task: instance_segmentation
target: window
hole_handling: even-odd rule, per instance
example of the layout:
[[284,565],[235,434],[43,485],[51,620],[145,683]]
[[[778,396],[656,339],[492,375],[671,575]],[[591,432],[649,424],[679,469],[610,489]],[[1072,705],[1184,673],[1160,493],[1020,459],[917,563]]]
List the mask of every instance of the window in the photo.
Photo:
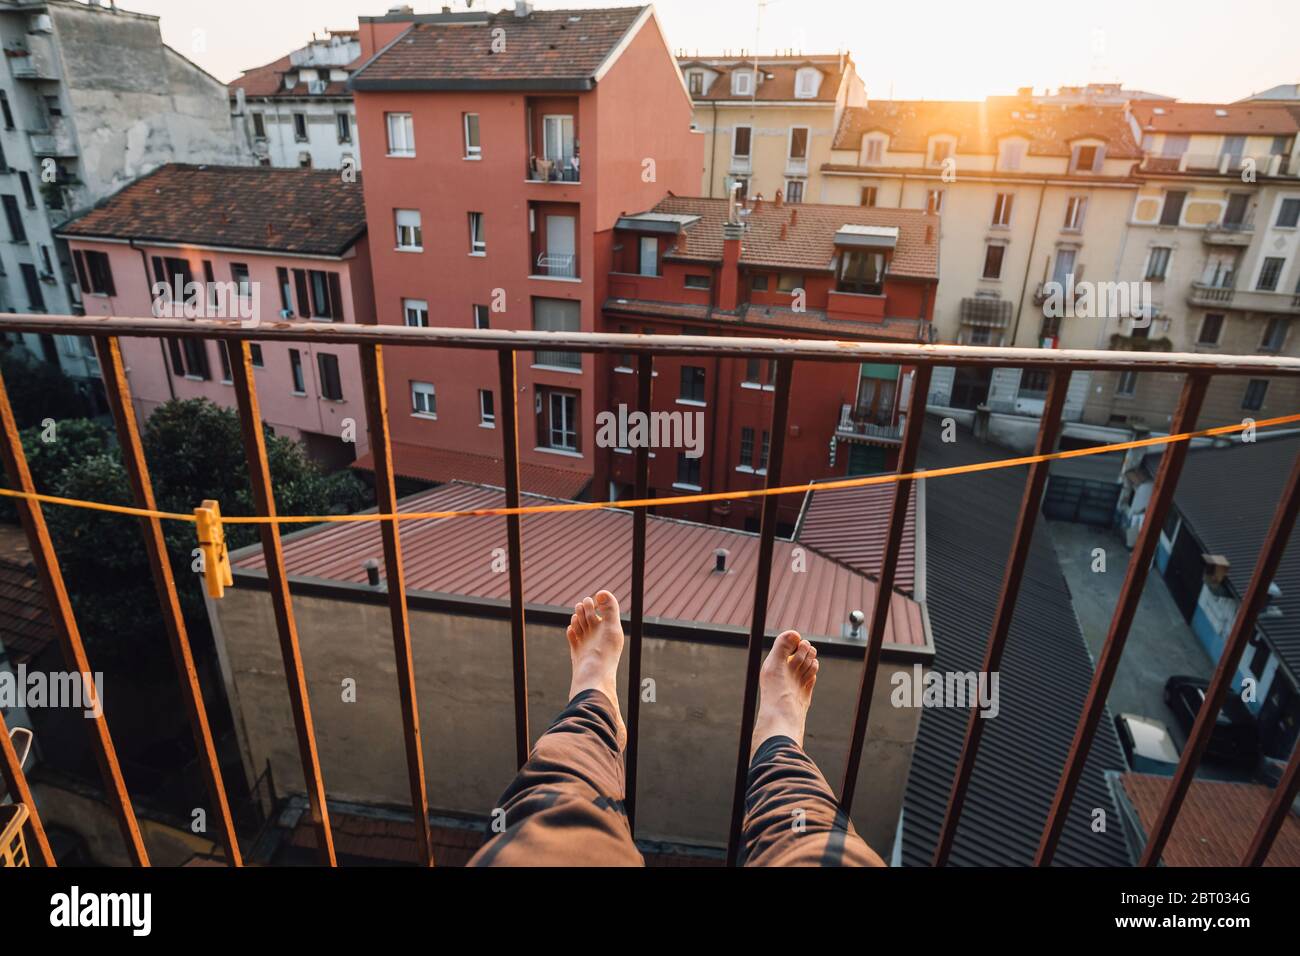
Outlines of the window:
[[1070,231],[1081,231],[1087,204],[1087,198],[1082,196],[1073,196],[1068,199],[1063,228]]
[[639,242],[638,273],[643,276],[658,276],[658,238],[651,236],[641,236]]
[[257,139],[267,139],[264,114],[255,111],[251,116],[254,137]]
[[232,280],[236,285],[241,298],[251,298],[253,294],[252,284],[248,265],[243,263],[231,263],[231,270]]
[[180,376],[198,380],[210,380],[210,372],[206,344],[203,340],[186,338],[177,344],[176,340],[172,340],[170,349],[174,374]]
[[755,437],[754,428],[745,426],[741,428],[739,458],[738,467],[742,470],[752,470],[753,464]]
[[1277,257],[1265,257],[1261,269],[1256,288],[1259,291],[1275,291],[1285,262],[1285,258]]
[[805,163],[807,159],[809,129],[805,127],[791,127],[789,139],[788,157],[792,163]]
[[1162,280],[1166,277],[1171,256],[1171,247],[1156,246],[1150,249],[1145,278],[1149,280]]
[[490,390],[482,389],[479,392],[480,418],[480,425],[484,427],[495,427],[494,395]]
[[579,448],[577,427],[578,415],[578,395],[574,392],[539,387],[536,392],[537,436],[541,447],[564,451],[577,452]]
[[677,456],[677,475],[674,487],[696,490],[700,489],[701,471],[701,458],[689,458],[685,452],[679,452]]
[[402,299],[405,326],[411,327],[428,327],[429,323],[428,316],[428,304],[427,300],[409,299]]
[[999,279],[1001,276],[1006,247],[1000,243],[991,243],[987,245],[982,277],[986,279]]
[[1263,408],[1269,384],[1267,380],[1253,379],[1247,383],[1241,406],[1243,410],[1252,411],[1258,411]]
[[221,364],[222,372],[221,380],[223,384],[231,384],[233,381],[233,375],[228,351],[223,343],[217,343],[217,350]]
[[418,210],[397,209],[395,213],[397,244],[397,249],[403,251],[422,251],[422,238],[421,215]]
[[35,208],[37,204],[34,193],[32,188],[30,176],[26,171],[20,171],[19,174],[20,183],[24,198],[25,203],[28,208]]
[[264,367],[264,359],[261,345],[258,343],[250,343],[250,355],[252,365],[256,368],[260,368]]
[[[533,328],[537,331],[560,332],[576,332],[580,330],[580,303],[572,300],[541,298],[534,298],[533,303]],[[538,350],[534,356],[534,365],[577,370],[581,369],[581,354],[576,352],[546,351]]]
[[765,473],[768,467],[770,450],[770,435],[768,431],[762,431],[761,447],[758,472]]
[[998,193],[995,198],[995,204],[992,217],[992,225],[996,227],[1006,227],[1010,224],[1014,195],[1009,193]]
[[300,142],[304,142],[308,140],[307,118],[305,113],[301,112],[293,112],[292,117],[294,131],[295,141]]
[[1163,226],[1176,226],[1180,224],[1183,206],[1187,196],[1187,191],[1168,190],[1165,194],[1159,224]]
[[864,146],[863,163],[869,165],[879,164],[882,160],[883,153],[884,141],[878,138],[866,139]]
[[926,208],[927,212],[933,214],[940,214],[942,210],[944,195],[944,191],[937,189],[927,190]]
[[742,385],[748,387],[763,388],[770,391],[774,388],[776,365],[775,360],[769,360],[768,365],[768,372],[765,383],[761,376],[761,367],[760,360],[756,358],[747,359],[745,376]]
[[755,77],[753,72],[748,70],[738,70],[732,74],[732,94],[735,96],[748,96],[753,94]]
[[291,370],[292,390],[293,394],[300,395],[306,395],[305,380],[300,349],[292,348],[288,350]]
[[29,263],[20,263],[20,268],[30,307],[34,311],[45,311],[45,304],[39,278],[35,266]]
[[850,250],[846,249],[840,251],[840,266],[836,291],[870,295],[881,295],[883,291],[883,280],[887,264],[887,257],[882,253],[858,249]]
[[415,157],[415,149],[412,113],[387,113],[386,117],[388,141],[388,155],[394,157]]
[[706,290],[711,288],[711,275],[689,274],[685,276],[684,283],[685,287],[691,289]]
[[756,273],[751,276],[751,290],[758,291],[766,292],[769,287],[769,276],[765,273]]
[[1289,329],[1290,318],[1282,316],[1274,316],[1268,320],[1261,342],[1260,350],[1267,352],[1280,352],[1284,346]]
[[470,255],[486,255],[486,242],[484,232],[483,214],[479,212],[469,212],[468,218],[470,241]]
[[308,169],[312,168],[312,157],[310,152],[299,152],[299,167],[302,168]]
[[1120,374],[1117,382],[1115,392],[1116,396],[1121,397],[1131,397],[1135,396],[1138,372],[1132,371],[1125,371]]
[[1018,391],[1019,397],[1034,399],[1035,398],[1045,398],[1048,390],[1049,382],[1049,374],[1046,370],[1026,369],[1022,373]]
[[931,154],[930,165],[942,165],[945,161],[951,157],[953,143],[949,140],[935,140],[931,146]]
[[0,201],[3,205],[11,240],[15,242],[25,241],[27,237],[16,197],[7,194],[0,197]]
[[1090,146],[1078,146],[1074,148],[1072,159],[1072,170],[1078,172],[1093,172],[1098,168],[1101,151],[1100,147],[1094,145]]
[[702,72],[697,71],[693,71],[688,74],[689,93],[693,96],[699,96],[703,95],[704,89],[704,76]]
[[1295,228],[1300,221],[1300,199],[1294,198],[1287,198],[1282,200],[1275,225],[1280,228]]
[[479,329],[488,329],[490,326],[490,311],[487,305],[473,305],[473,312],[474,328]]
[[796,98],[812,98],[816,96],[820,85],[821,75],[818,71],[810,68],[805,68],[798,71],[796,77]]
[[794,294],[797,290],[804,288],[804,278],[802,274],[784,273],[779,273],[777,281],[777,291]]
[[77,250],[73,253],[74,265],[82,293],[112,296],[116,294],[115,287],[108,255],[102,252]]
[[1206,314],[1203,319],[1197,341],[1197,345],[1212,346],[1219,344],[1222,331],[1224,316],[1220,314]]
[[752,129],[748,126],[736,126],[733,130],[733,136],[732,157],[749,159],[751,153],[751,143]]
[[1067,247],[1057,249],[1053,273],[1053,281],[1063,286],[1068,285],[1071,277],[1074,273],[1078,249]]
[[430,383],[418,381],[411,381],[412,414],[425,417],[436,418],[436,401],[435,386]]
[[5,128],[11,130],[15,128],[14,120],[7,94],[5,91],[0,90],[0,112],[2,112]]
[[465,158],[470,159],[481,158],[480,125],[480,116],[476,113],[464,113],[463,118],[464,141],[465,147]]
[[705,404],[705,369],[700,367],[682,365],[681,370],[679,401]]
[[785,197],[786,201],[790,203],[802,203],[804,198],[804,181],[800,180],[786,180]]
[[874,207],[877,203],[877,187],[873,186],[867,186],[862,188],[861,192],[860,205],[866,207]]
[[319,384],[321,396],[327,400],[342,401],[343,395],[337,355],[322,352],[317,354],[317,361],[319,377]]
[[1020,141],[1009,141],[1001,144],[998,164],[1000,169],[1008,171],[1015,171],[1020,169],[1025,148],[1025,144]]

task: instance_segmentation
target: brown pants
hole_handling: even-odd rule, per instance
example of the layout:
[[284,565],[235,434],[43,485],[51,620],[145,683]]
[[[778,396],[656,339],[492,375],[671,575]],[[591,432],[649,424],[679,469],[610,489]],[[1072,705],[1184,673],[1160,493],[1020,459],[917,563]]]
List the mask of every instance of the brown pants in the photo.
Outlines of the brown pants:
[[[609,699],[595,690],[576,695],[534,748],[530,758],[503,795],[499,807],[504,813],[504,830],[492,833],[468,866],[640,866],[645,864],[633,841],[622,803],[625,793],[623,742]],[[761,744],[749,768],[740,860],[746,866],[884,866],[883,862],[857,835],[850,821],[838,808],[828,784],[810,758],[788,737],[774,737]]]

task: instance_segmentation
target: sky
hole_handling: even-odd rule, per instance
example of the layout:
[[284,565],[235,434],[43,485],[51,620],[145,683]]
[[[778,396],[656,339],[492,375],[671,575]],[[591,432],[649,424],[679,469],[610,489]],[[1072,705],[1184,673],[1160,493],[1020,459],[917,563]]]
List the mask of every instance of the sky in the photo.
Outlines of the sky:
[[[978,99],[1032,85],[1037,90],[1094,82],[1123,82],[1126,88],[1166,94],[1186,101],[1232,101],[1278,84],[1300,82],[1300,1],[1262,0],[1236,4],[1219,0],[1090,0],[1086,3],[1057,0],[903,0],[659,0],[655,5],[672,48],[700,54],[757,49],[761,53],[790,49],[807,53],[850,51],[872,98]],[[329,28],[355,27],[357,15],[381,15],[398,0],[117,0],[124,9],[159,15],[164,40],[225,82],[281,56]],[[631,5],[623,0],[536,0],[536,8],[562,8]],[[464,10],[467,0],[408,0],[417,13],[435,12],[444,4]],[[475,7],[503,8],[506,0],[472,0]]]

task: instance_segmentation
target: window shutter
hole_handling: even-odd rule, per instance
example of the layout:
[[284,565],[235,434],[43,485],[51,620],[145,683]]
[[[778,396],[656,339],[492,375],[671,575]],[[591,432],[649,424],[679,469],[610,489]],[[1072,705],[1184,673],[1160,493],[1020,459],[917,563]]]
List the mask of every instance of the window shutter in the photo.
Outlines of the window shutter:
[[91,290],[88,278],[83,254],[80,250],[76,250],[73,254],[75,269],[81,291],[88,294]]
[[179,339],[171,338],[167,340],[168,349],[171,361],[173,375],[179,377],[184,375],[184,363]]
[[330,272],[328,275],[331,317],[337,320],[345,318],[341,288],[341,280],[338,272]]
[[309,293],[306,271],[301,269],[293,269],[298,302],[298,317],[307,318],[311,316]]
[[108,254],[104,254],[101,259],[103,270],[102,279],[104,290],[108,296],[115,296],[116,292],[111,263],[107,255]]
[[156,283],[169,284],[164,263],[162,258],[154,255],[151,259]]

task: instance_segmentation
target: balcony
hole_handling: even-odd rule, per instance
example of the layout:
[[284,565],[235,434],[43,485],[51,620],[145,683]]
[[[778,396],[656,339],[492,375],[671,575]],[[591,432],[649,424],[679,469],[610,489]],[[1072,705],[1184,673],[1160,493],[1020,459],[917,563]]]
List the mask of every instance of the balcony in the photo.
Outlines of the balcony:
[[1190,287],[1188,295],[1188,303],[1193,306],[1224,307],[1230,307],[1234,297],[1235,290],[1231,287],[1219,286],[1202,283],[1193,283]]
[[1143,172],[1156,174],[1167,173],[1211,174],[1238,177],[1245,168],[1252,168],[1257,176],[1298,176],[1297,163],[1284,154],[1269,154],[1185,153],[1177,157],[1149,156],[1144,159],[1141,168]]
[[1237,247],[1248,247],[1254,235],[1254,222],[1240,222],[1234,223],[1220,222],[1206,225],[1202,233],[1203,242],[1207,245],[1213,245]]
[[845,440],[864,440],[876,444],[897,445],[902,443],[904,425],[900,422],[893,422],[888,414],[873,414],[849,404],[843,404],[836,426],[836,437]]
[[581,144],[578,116],[578,100],[573,97],[527,97],[525,109],[528,151],[524,180],[535,183],[558,184],[576,184],[580,182]]
[[1188,304],[1198,307],[1222,308],[1239,311],[1284,314],[1300,314],[1300,292],[1245,290],[1210,285],[1194,282],[1189,289]]
[[13,76],[18,79],[37,81],[55,81],[59,79],[56,56],[52,44],[47,36],[36,34],[28,34],[23,44],[6,47],[5,52]]
[[33,154],[39,158],[49,157],[54,158],[75,158],[78,154],[70,124],[63,117],[51,117],[49,128],[41,130],[31,130],[28,134]]
[[[997,500],[1010,502],[1017,532],[1012,536],[986,646],[985,671],[996,671],[1008,640],[1051,462],[1061,428],[1061,418],[1071,374],[1077,370],[1175,374],[1183,377],[1181,400],[1169,428],[1173,435],[1193,433],[1211,381],[1218,377],[1300,376],[1300,359],[1270,356],[1186,355],[1074,350],[1007,350],[993,347],[923,346],[907,344],[711,336],[571,333],[352,325],[324,327],[308,322],[276,322],[253,328],[218,320],[177,321],[157,318],[109,318],[0,314],[0,332],[89,336],[94,338],[121,448],[129,499],[141,510],[139,525],[122,524],[122,534],[142,531],[177,667],[178,683],[192,724],[209,792],[208,824],[221,848],[214,858],[232,866],[243,865],[245,851],[253,848],[246,833],[242,844],[235,801],[228,800],[207,720],[205,699],[194,667],[161,522],[190,519],[188,515],[156,515],[152,488],[121,352],[121,338],[214,340],[228,352],[251,492],[251,513],[243,516],[246,523],[261,527],[261,543],[250,546],[264,569],[256,592],[270,604],[263,618],[279,642],[279,664],[273,664],[274,652],[262,646],[268,668],[282,666],[288,703],[260,702],[261,709],[280,709],[297,733],[282,738],[278,746],[300,758],[306,795],[290,808],[301,821],[304,838],[326,865],[338,865],[334,836],[339,800],[327,800],[316,729],[327,722],[328,707],[320,708],[321,723],[314,723],[309,695],[325,684],[309,683],[299,641],[299,620],[309,620],[308,601],[293,598],[288,572],[282,540],[258,402],[251,343],[266,341],[359,349],[368,415],[376,485],[377,547],[382,546],[383,561],[376,561],[374,582],[350,585],[370,605],[379,608],[388,634],[373,634],[394,658],[368,661],[383,676],[396,674],[400,688],[401,736],[409,778],[410,795],[407,839],[396,840],[411,862],[435,863],[428,819],[432,806],[426,781],[456,780],[463,770],[454,759],[424,765],[411,633],[429,633],[411,627],[412,609],[403,586],[383,586],[378,571],[387,582],[405,582],[403,540],[420,526],[437,528],[432,544],[408,555],[408,572],[429,561],[444,546],[440,537],[451,521],[401,523],[394,478],[391,440],[383,395],[385,348],[449,349],[496,357],[498,394],[504,397],[495,419],[502,442],[504,491],[493,491],[507,504],[507,513],[493,519],[504,523],[507,559],[501,590],[510,596],[500,611],[509,640],[498,667],[486,662],[478,668],[490,672],[498,691],[489,697],[511,710],[511,757],[521,765],[528,756],[536,727],[529,709],[529,696],[547,681],[547,667],[529,669],[536,643],[526,645],[526,637],[552,629],[557,645],[569,613],[525,604],[524,571],[539,578],[554,575],[554,569],[524,564],[524,541],[546,536],[547,527],[539,516],[522,517],[515,509],[520,505],[518,366],[521,353],[543,350],[572,354],[636,354],[640,409],[648,414],[655,361],[694,355],[715,360],[740,356],[773,359],[777,369],[765,431],[771,434],[758,534],[745,536],[752,546],[749,565],[755,569],[752,594],[746,581],[744,591],[752,603],[747,625],[729,630],[735,672],[718,673],[718,657],[695,656],[692,666],[701,679],[720,679],[734,686],[739,747],[735,766],[722,769],[728,786],[734,777],[726,856],[728,863],[736,863],[762,648],[782,621],[769,619],[769,598],[780,590],[773,587],[774,574],[789,572],[789,542],[777,542],[776,518],[788,435],[792,432],[791,407],[795,365],[802,362],[805,370],[824,368],[826,363],[878,363],[913,368],[906,426],[899,432],[871,419],[857,420],[847,405],[842,408],[836,430],[900,444],[899,463],[879,517],[880,559],[872,593],[890,597],[868,604],[849,636],[823,642],[850,671],[841,683],[849,687],[849,706],[836,724],[844,741],[844,785],[836,799],[846,814],[852,813],[869,719],[880,720],[889,713],[888,692],[877,692],[877,679],[898,647],[885,645],[886,626],[898,621],[894,596],[912,492],[919,487],[912,472],[926,423],[925,407],[933,369],[957,365],[986,370],[1009,364],[1046,373],[1048,383],[1037,441],[1038,455],[1018,466],[1015,492]],[[1050,865],[1058,855],[1068,818],[1088,809],[1075,795],[1093,744],[1104,742],[1109,732],[1100,726],[1105,706],[1188,453],[1189,441],[1174,441],[1165,447],[1139,532],[1124,570],[1124,582],[1107,637],[1090,672],[1087,699],[1068,713],[1074,742],[1048,770],[1024,770],[1041,776],[1023,781],[1026,789],[1054,793],[1050,808],[1044,800],[1040,836],[1036,836],[1035,865]],[[1281,497],[1271,530],[1261,547],[1258,569],[1238,583],[1249,582],[1221,661],[1204,699],[1166,800],[1147,843],[1142,865],[1159,864],[1164,842],[1176,822],[1239,661],[1253,634],[1300,505],[1300,469],[1298,465]],[[76,614],[44,515],[47,507],[37,496],[4,381],[0,382],[0,452],[9,486],[21,495],[15,500],[61,651],[83,671],[93,668],[77,625]],[[655,620],[647,620],[646,570],[648,505],[626,507],[610,501],[601,513],[623,515],[630,526],[630,583],[625,604],[629,616],[627,649],[630,687],[639,687],[647,629],[659,644]],[[107,721],[102,714],[83,720],[109,798],[107,806],[116,819],[128,857],[139,866],[150,861]],[[933,864],[948,864],[987,723],[976,708],[968,708],[965,734],[946,797],[948,809],[935,837]],[[51,865],[55,859],[22,765],[14,755],[4,717],[0,715],[0,770],[16,804],[25,807],[13,817],[28,816],[20,829],[28,855]],[[1258,825],[1242,865],[1259,865],[1267,855],[1300,781],[1300,754],[1297,750]],[[630,828],[638,827],[637,761],[655,759],[652,752],[641,753],[641,695],[632,692],[624,716],[627,728],[627,813]],[[643,499],[648,485],[650,451],[643,444],[634,453],[637,495]],[[311,640],[338,621],[314,618],[303,634]],[[960,483],[970,477],[944,477],[943,493],[961,495]],[[350,735],[347,747],[361,764],[366,741]],[[481,600],[469,612],[482,617],[495,613]],[[220,564],[208,562],[208,580],[220,579]],[[0,817],[0,824],[11,839],[15,824]],[[717,493],[713,500],[722,501],[736,497],[734,491]],[[1033,708],[1035,721],[1047,719],[1044,708]],[[479,513],[469,509],[455,512],[468,520]],[[732,698],[719,696],[714,705],[723,709]],[[1061,711],[1065,704],[1054,697],[1050,711]],[[1058,663],[1053,660],[1038,662],[1051,671]],[[337,677],[330,678],[330,692],[337,693]],[[351,735],[360,732],[349,714]],[[925,493],[941,494],[937,483]],[[275,689],[270,670],[266,689]],[[1043,587],[1037,580],[1031,584],[1037,594]],[[327,761],[332,773],[343,769]],[[1041,606],[1041,598],[1035,598],[1035,614]],[[961,500],[959,508],[975,507]],[[800,494],[815,487],[795,488]],[[937,561],[941,548],[929,556]],[[383,706],[364,713],[378,714]],[[1040,818],[1033,820],[1036,835]],[[416,610],[430,611],[427,603]]]

